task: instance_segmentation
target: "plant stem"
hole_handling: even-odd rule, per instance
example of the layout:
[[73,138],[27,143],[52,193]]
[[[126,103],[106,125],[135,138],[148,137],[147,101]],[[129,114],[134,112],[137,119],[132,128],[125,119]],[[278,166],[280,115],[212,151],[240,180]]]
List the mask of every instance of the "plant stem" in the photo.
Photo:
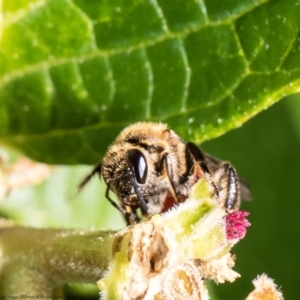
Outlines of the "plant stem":
[[54,288],[69,282],[96,283],[107,269],[111,254],[111,245],[113,237],[113,232],[108,232],[85,230],[42,229],[25,227],[12,227],[1,229],[0,233],[1,251],[2,249],[1,262],[1,296],[16,296],[24,295],[23,299],[29,298],[34,295],[36,300],[38,295],[51,296]]

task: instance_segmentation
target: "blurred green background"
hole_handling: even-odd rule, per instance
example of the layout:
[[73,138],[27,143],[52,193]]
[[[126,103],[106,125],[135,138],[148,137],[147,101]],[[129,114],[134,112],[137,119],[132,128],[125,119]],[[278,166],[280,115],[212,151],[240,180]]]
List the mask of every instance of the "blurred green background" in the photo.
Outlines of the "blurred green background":
[[[282,101],[256,116],[240,128],[229,132],[221,137],[203,144],[202,149],[222,159],[231,161],[241,176],[247,180],[251,188],[253,201],[242,203],[242,208],[250,212],[249,220],[252,224],[245,239],[240,242],[234,249],[237,256],[235,269],[243,276],[232,284],[227,283],[214,287],[215,299],[244,299],[252,287],[251,281],[259,274],[266,273],[281,287],[286,299],[299,299],[298,287],[300,280],[298,274],[300,267],[299,255],[300,251],[300,224],[299,220],[300,202],[299,186],[300,154],[300,95],[294,95]],[[1,215],[10,216],[22,224],[37,226],[72,227],[92,227],[106,229],[117,229],[125,225],[119,213],[104,199],[104,187],[98,178],[94,178],[91,183],[81,194],[74,196],[74,191],[79,181],[92,168],[88,166],[78,166],[76,167],[58,167],[47,181],[37,186],[14,191],[0,206]],[[91,287],[84,289],[80,285],[73,289],[67,288],[69,295],[78,295],[86,293]],[[96,287],[92,288],[95,299],[99,298]]]

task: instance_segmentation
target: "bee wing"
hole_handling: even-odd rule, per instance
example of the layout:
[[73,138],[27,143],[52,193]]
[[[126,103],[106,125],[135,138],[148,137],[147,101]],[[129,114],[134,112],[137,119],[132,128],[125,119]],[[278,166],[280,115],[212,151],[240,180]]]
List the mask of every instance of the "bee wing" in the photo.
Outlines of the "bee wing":
[[243,200],[250,201],[252,198],[252,196],[249,185],[248,184],[244,179],[238,176],[238,178],[240,185],[240,189],[241,199]]
[[[206,163],[211,171],[214,172],[218,170],[224,162],[224,161],[221,160],[206,153],[204,153]],[[251,201],[251,192],[249,187],[247,183],[244,179],[237,175],[240,187],[240,193],[241,199],[249,201],[250,199]]]

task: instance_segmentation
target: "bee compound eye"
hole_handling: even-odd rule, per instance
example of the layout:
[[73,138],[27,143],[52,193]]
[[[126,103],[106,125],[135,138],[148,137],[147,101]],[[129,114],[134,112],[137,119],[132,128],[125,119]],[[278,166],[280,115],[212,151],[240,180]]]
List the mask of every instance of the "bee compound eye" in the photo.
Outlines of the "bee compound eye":
[[129,151],[128,155],[129,159],[134,171],[136,179],[139,184],[144,184],[146,181],[148,169],[147,167],[147,163],[145,158],[141,151],[136,149],[133,149]]

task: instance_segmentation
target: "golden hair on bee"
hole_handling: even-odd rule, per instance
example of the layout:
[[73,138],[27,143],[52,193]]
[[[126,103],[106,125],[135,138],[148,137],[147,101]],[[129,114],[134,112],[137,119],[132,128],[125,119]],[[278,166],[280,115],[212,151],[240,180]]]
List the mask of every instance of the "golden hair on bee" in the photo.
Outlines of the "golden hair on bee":
[[[205,153],[192,142],[185,142],[164,123],[140,122],[126,127],[117,137],[108,150],[103,159],[79,185],[79,191],[96,173],[103,178],[107,186],[106,197],[123,215],[128,224],[139,222],[138,209],[144,217],[157,213],[162,213],[177,203],[185,201],[189,194],[191,187],[206,173],[210,174],[215,187],[215,193],[224,209],[231,211],[237,210],[240,204],[240,183],[235,170],[230,163],[221,161]],[[110,190],[116,194],[120,203],[114,202],[109,195]],[[244,186],[242,190],[249,191]]]

